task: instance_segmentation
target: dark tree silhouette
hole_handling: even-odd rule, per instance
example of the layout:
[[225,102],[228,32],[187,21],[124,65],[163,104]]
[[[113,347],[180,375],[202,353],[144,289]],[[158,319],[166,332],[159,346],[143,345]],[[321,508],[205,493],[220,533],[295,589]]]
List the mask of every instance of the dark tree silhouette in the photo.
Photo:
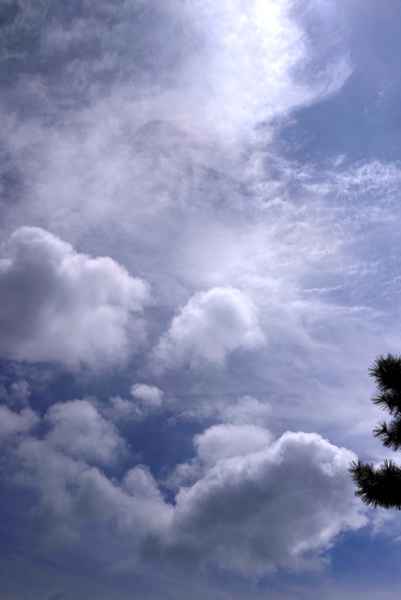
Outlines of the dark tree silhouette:
[[[390,413],[393,418],[389,423],[384,420],[378,423],[377,427],[373,430],[373,435],[381,440],[384,446],[396,450],[401,449],[401,357],[389,354],[385,357],[381,355],[377,357],[373,366],[369,369],[369,373],[376,381],[377,387],[372,399],[373,403]],[[357,488],[355,495],[361,498],[363,502],[374,507],[395,508],[401,510],[401,468],[391,460],[385,460],[379,467],[374,468],[373,464],[364,464],[359,461],[351,463],[349,471]]]

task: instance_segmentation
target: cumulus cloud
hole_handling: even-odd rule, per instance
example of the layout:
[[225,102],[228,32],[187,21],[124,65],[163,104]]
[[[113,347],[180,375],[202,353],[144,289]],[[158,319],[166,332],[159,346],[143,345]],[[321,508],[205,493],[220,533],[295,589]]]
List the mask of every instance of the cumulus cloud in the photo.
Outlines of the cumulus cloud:
[[102,413],[112,420],[117,421],[128,418],[142,418],[144,414],[139,405],[131,399],[126,399],[119,396],[115,396],[110,398],[110,402],[109,406],[102,407]]
[[264,344],[265,338],[259,327],[257,309],[253,302],[239,290],[231,287],[217,287],[205,292],[198,292],[189,301],[179,314],[174,318],[168,331],[162,337],[154,352],[155,363],[161,368],[180,366],[186,363],[196,368],[206,363],[218,365],[223,365],[229,353],[238,349],[254,349]]
[[111,422],[103,418],[93,404],[86,400],[75,400],[54,405],[47,411],[44,420],[50,429],[43,438],[27,437],[15,449],[15,457],[20,461],[18,470],[14,475],[14,480],[20,485],[33,488],[38,492],[39,500],[34,510],[34,528],[37,534],[56,544],[77,541],[83,525],[115,522],[118,531],[135,532],[134,544],[138,542],[141,536],[163,531],[169,523],[172,507],[165,502],[150,471],[144,466],[136,466],[126,472],[120,483],[116,479],[107,477],[95,463],[110,465],[125,447],[125,443]]
[[142,405],[151,408],[159,408],[162,404],[163,393],[160,389],[155,386],[145,384],[141,384],[137,383],[139,384],[134,384],[131,388],[131,393],[134,397],[140,401]]
[[[45,361],[57,361],[74,370],[83,364],[93,367],[100,363],[107,365],[116,363],[125,359],[129,353],[135,328],[133,313],[141,313],[148,294],[147,284],[140,279],[131,277],[125,269],[110,258],[94,258],[75,252],[71,245],[48,232],[36,227],[23,227],[15,231],[2,248],[4,258],[0,260],[0,328],[1,334],[0,351],[4,356],[32,362]],[[141,335],[141,328],[137,326],[137,335]]]
[[15,455],[21,462],[15,478],[20,484],[36,488],[39,500],[33,517],[37,532],[53,539],[76,541],[83,526],[115,522],[118,531],[133,534],[133,542],[145,558],[170,561],[192,567],[209,559],[223,567],[247,574],[265,574],[282,567],[300,571],[316,568],[341,532],[360,528],[366,524],[366,519],[354,494],[347,467],[355,455],[346,449],[332,445],[317,434],[287,432],[275,442],[269,431],[259,426],[225,424],[212,427],[193,438],[197,456],[190,462],[177,467],[175,481],[177,491],[174,504],[166,503],[150,470],[143,465],[133,467],[118,481],[105,475],[92,461],[109,462],[114,459],[122,441],[112,424],[106,421],[89,402],[75,400],[49,409],[45,419],[51,430],[41,439],[29,436],[16,446]]
[[217,425],[208,429],[201,434],[194,437],[194,444],[198,455],[201,461],[210,464],[215,464],[219,459],[248,454],[265,447],[269,446],[272,441],[272,434],[266,429],[251,425],[245,425],[239,426],[229,424],[225,425]]
[[53,427],[47,437],[47,442],[57,449],[61,450],[65,453],[74,457],[106,464],[115,460],[119,452],[125,448],[125,444],[113,425],[102,417],[90,401],[86,400],[75,400],[53,405],[47,412],[45,420]]
[[[195,439],[201,464],[188,465],[189,469],[194,468],[199,478],[195,483],[180,489],[177,495],[172,526],[164,537],[149,537],[143,552],[149,557],[176,561],[182,564],[193,565],[207,559],[216,560],[221,566],[248,574],[270,573],[278,567],[300,570],[315,568],[340,532],[360,528],[367,522],[354,495],[347,467],[354,454],[346,449],[334,446],[317,434],[295,433],[288,432],[271,444],[268,434],[255,436],[255,429],[244,425],[243,438],[239,427],[219,426],[207,431]],[[247,436],[256,441],[254,448],[251,441],[243,443]],[[203,475],[198,475],[203,462]],[[234,444],[241,440],[236,452]]]
[[137,383],[131,386],[131,390],[132,398],[128,399],[117,396],[110,398],[110,406],[106,407],[102,407],[103,413],[115,421],[126,418],[145,418],[160,409],[163,404],[163,391],[155,386]]
[[165,503],[153,479],[145,467],[135,467],[127,473],[121,485],[116,480],[110,479],[96,467],[58,451],[48,441],[29,438],[20,444],[17,451],[23,470],[18,475],[18,480],[21,485],[35,488],[39,495],[39,501],[34,512],[34,527],[38,535],[56,544],[79,541],[81,527],[90,524],[100,525],[106,522],[114,522],[118,531],[135,532],[134,545],[144,535],[164,530],[169,523],[171,512],[171,506]]
[[39,417],[28,407],[23,409],[18,413],[11,411],[7,406],[1,405],[0,408],[0,439],[15,433],[25,432],[31,429],[40,422]]

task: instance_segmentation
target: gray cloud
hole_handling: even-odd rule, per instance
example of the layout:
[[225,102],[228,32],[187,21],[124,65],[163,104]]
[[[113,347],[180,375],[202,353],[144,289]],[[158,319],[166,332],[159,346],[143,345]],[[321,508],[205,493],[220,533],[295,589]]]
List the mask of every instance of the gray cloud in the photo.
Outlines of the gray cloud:
[[[221,566],[249,574],[269,573],[279,567],[301,571],[305,569],[316,569],[340,532],[360,528],[368,522],[354,496],[348,473],[348,465],[354,454],[348,450],[334,446],[316,434],[294,433],[288,432],[271,445],[266,435],[264,448],[256,449],[240,444],[235,454],[234,442],[238,437],[239,427],[220,426],[204,433],[197,439],[199,458],[207,460],[203,475],[193,485],[181,488],[177,495],[172,525],[165,536],[149,539],[144,551],[147,556],[192,565],[206,559],[216,560]],[[256,440],[252,426],[244,426],[244,435]],[[233,445],[227,445],[227,434],[232,431]],[[215,464],[210,465],[214,451]],[[199,474],[199,465],[195,464],[195,470]]]
[[119,396],[111,397],[109,406],[99,406],[100,410],[109,418],[116,421],[123,419],[140,419],[145,418],[161,409],[163,405],[163,392],[155,386],[137,383],[131,386],[131,390],[132,398],[126,399]]
[[[4,257],[0,263],[0,304],[1,354],[19,360],[36,361],[58,361],[75,370],[83,363],[93,368],[99,363],[106,365],[125,360],[130,350],[130,337],[135,331],[135,322],[132,315],[141,311],[148,296],[147,284],[139,279],[132,278],[125,269],[109,258],[92,258],[86,255],[76,253],[71,246],[43,229],[24,227],[16,231],[2,248]],[[139,326],[136,333],[140,337],[142,333]]]
[[76,400],[63,403],[58,403],[50,407],[46,415],[46,421],[53,427],[47,437],[47,442],[57,449],[76,458],[82,458],[88,461],[93,461],[107,464],[116,460],[119,453],[125,449],[125,443],[112,424],[104,419],[90,402],[85,400]]
[[85,401],[75,401],[50,408],[45,419],[52,428],[43,439],[27,438],[16,447],[15,456],[20,460],[20,469],[15,478],[21,485],[34,487],[40,496],[33,521],[37,532],[58,544],[62,541],[78,541],[81,527],[91,524],[97,527],[109,522],[117,523],[117,532],[133,534],[133,542],[145,558],[171,561],[180,565],[193,566],[207,560],[215,561],[221,566],[247,575],[269,573],[279,567],[300,571],[313,569],[326,560],[326,553],[341,532],[361,528],[368,522],[354,496],[347,465],[356,456],[348,450],[334,446],[317,434],[287,432],[275,442],[268,430],[252,425],[219,425],[206,430],[193,439],[198,454],[192,462],[177,466],[175,478],[177,492],[174,505],[166,503],[150,471],[144,466],[137,466],[129,470],[119,483],[88,463],[88,459],[106,461],[114,458],[121,441],[113,426],[102,419],[94,407]]
[[13,412],[6,406],[0,404],[0,439],[16,433],[27,432],[40,422],[39,417],[28,407],[23,409],[18,413]]
[[14,381],[9,384],[8,389],[3,385],[0,386],[0,398],[10,406],[14,407],[19,406],[24,407],[28,405],[29,400],[31,393],[30,385],[25,379],[19,379],[21,380]]
[[151,533],[164,531],[170,520],[172,507],[165,503],[152,476],[146,467],[138,466],[128,470],[120,484],[113,478],[108,478],[94,463],[108,464],[116,459],[125,445],[112,423],[103,418],[92,404],[84,400],[77,400],[52,406],[44,417],[51,430],[41,439],[29,436],[15,448],[15,457],[19,462],[20,468],[14,475],[14,481],[21,486],[35,489],[39,497],[33,516],[35,530],[39,536],[56,545],[79,541],[81,527],[92,524],[98,527],[107,522],[115,523],[119,532],[135,532],[134,544],[138,543],[142,536]]

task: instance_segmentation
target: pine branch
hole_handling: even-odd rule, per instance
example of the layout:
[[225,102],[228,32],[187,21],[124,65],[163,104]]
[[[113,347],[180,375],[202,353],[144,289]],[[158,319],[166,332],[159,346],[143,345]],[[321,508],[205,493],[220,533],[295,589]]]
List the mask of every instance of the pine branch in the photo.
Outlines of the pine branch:
[[379,393],[379,389],[372,397],[372,402],[384,410],[388,411],[391,415],[396,414],[401,414],[401,392],[393,390],[388,391]]
[[361,498],[365,504],[372,505],[375,509],[379,506],[385,508],[395,508],[401,511],[401,468],[397,466],[394,462],[385,460],[383,464],[375,470],[373,464],[364,464],[359,461],[351,463],[349,470],[353,480],[357,487],[356,496]]
[[392,391],[401,393],[401,356],[392,355],[390,352],[386,357],[379,355],[376,359],[373,365],[369,370],[369,374],[375,379],[379,392],[385,392]]
[[401,448],[401,416],[398,416],[397,418],[390,422],[390,424],[383,420],[378,425],[373,431],[373,436],[379,438],[385,447],[393,449],[395,452]]

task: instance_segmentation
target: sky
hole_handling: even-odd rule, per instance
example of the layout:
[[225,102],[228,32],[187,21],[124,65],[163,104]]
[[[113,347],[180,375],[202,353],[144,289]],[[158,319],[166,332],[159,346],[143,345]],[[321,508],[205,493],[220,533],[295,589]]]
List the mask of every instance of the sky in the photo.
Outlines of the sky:
[[0,600],[364,600],[400,598],[401,520],[399,511],[367,508],[357,497],[347,468],[356,459],[377,464],[392,455],[371,433],[382,413],[370,401],[375,386],[367,371],[379,354],[401,353],[400,269],[401,122],[400,3],[394,0],[71,0],[0,0]]

